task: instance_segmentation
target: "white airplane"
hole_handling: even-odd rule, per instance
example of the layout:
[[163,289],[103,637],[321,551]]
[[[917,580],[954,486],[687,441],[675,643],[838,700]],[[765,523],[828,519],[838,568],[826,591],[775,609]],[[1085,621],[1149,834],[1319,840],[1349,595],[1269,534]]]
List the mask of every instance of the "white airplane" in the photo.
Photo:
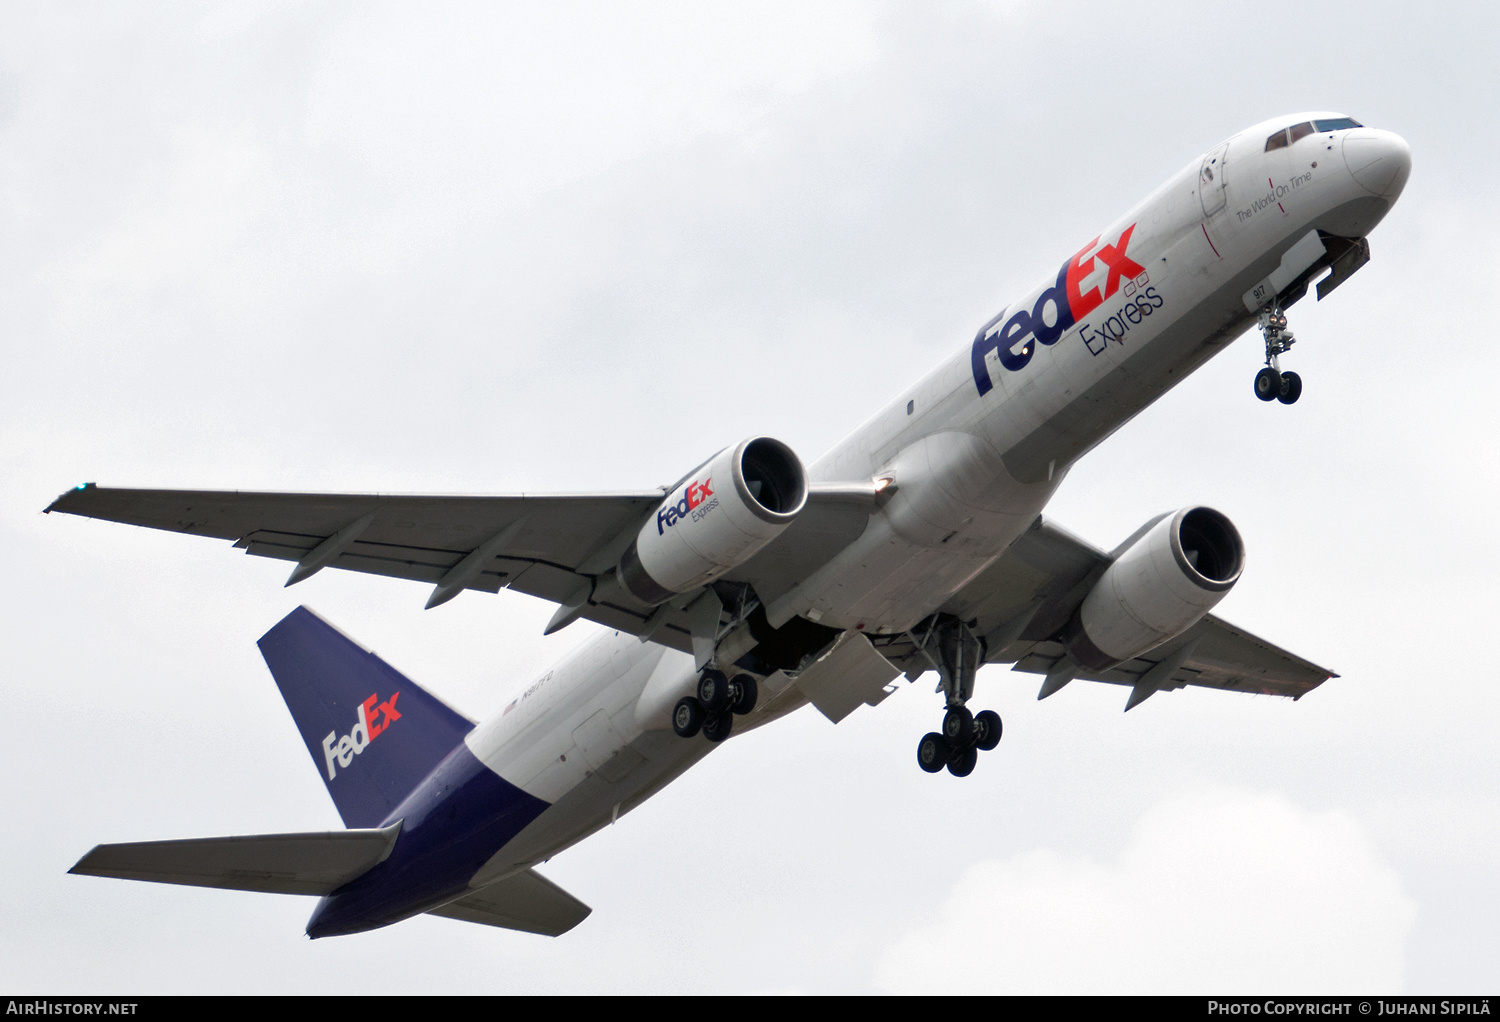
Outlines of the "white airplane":
[[556,936],[576,925],[590,909],[537,874],[533,867],[628,812],[712,751],[719,742],[811,703],[835,723],[932,669],[946,701],[941,727],[918,742],[918,766],[964,777],[1002,736],[999,716],[970,710],[977,667],[994,662],[1043,676],[1040,699],[1078,678],[1128,686],[1127,711],[1156,692],[1188,685],[1299,697],[1334,675],[1210,614],[1241,575],[1245,550],[1226,515],[1200,506],[1159,515],[1107,553],[1047,522],[1040,514],[1074,462],[1251,326],[1263,331],[1266,365],[1254,379],[1256,397],[1292,404],[1303,384],[1279,363],[1293,342],[1284,313],[1317,277],[1320,300],[1369,260],[1366,237],[1388,212],[1410,176],[1410,150],[1400,137],[1336,113],[1307,113],[1267,120],[1213,147],[1071,255],[1037,287],[980,327],[973,340],[807,468],[783,442],[759,436],[720,451],[666,489],[569,495],[399,496],[133,490],[78,486],[46,510],[230,540],[250,554],[296,561],[289,586],[328,566],[428,582],[432,608],[467,590],[514,589],[558,604],[547,633],[585,617],[610,629],[533,683],[495,717],[476,726],[301,607],[269,631],[259,645],[348,830],[97,846],[71,872],[162,882],[322,896],[306,930],[313,938],[367,930],[425,913]]

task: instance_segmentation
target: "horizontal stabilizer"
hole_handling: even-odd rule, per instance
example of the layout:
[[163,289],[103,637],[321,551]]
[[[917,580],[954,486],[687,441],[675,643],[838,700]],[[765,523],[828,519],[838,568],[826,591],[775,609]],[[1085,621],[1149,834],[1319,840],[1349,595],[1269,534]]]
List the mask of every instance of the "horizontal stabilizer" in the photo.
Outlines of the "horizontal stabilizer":
[[573,928],[592,912],[590,908],[533,870],[528,870],[486,887],[428,913],[444,917],[549,936],[558,936]]
[[99,845],[81,859],[69,873],[186,885],[283,894],[324,895],[360,876],[387,857],[400,829],[400,821],[386,828],[307,833],[241,836]]

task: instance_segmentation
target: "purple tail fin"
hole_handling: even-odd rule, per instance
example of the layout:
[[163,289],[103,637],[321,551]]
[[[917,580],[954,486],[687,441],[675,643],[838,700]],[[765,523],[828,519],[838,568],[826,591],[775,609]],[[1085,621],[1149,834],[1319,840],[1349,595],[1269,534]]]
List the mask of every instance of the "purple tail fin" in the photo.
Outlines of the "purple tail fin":
[[346,827],[365,828],[377,826],[454,748],[475,725],[372,654],[355,643],[304,607],[298,607],[263,636],[257,643]]

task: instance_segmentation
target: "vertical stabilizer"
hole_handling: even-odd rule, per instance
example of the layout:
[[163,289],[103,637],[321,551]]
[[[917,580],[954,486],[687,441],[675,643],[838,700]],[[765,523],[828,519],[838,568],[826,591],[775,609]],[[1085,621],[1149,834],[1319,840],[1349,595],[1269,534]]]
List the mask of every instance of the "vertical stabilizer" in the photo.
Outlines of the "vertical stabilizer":
[[300,606],[266,633],[257,643],[346,827],[375,828],[426,777],[475,725],[305,608]]

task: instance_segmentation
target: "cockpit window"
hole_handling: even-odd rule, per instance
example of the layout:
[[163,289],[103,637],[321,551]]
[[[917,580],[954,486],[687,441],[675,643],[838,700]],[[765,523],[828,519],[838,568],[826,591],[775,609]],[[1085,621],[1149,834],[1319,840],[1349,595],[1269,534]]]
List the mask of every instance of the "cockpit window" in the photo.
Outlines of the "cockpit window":
[[1301,123],[1275,133],[1268,137],[1265,147],[1266,152],[1286,147],[1311,134],[1318,132],[1330,132],[1350,128],[1363,127],[1360,123],[1350,118],[1338,118]]
[[[1300,139],[1314,133],[1314,128],[1312,122],[1304,122],[1273,134],[1267,140],[1265,147],[1267,152],[1294,144]],[[1335,123],[1331,122],[1317,122],[1320,123]],[[1350,125],[1354,125],[1351,120]]]

